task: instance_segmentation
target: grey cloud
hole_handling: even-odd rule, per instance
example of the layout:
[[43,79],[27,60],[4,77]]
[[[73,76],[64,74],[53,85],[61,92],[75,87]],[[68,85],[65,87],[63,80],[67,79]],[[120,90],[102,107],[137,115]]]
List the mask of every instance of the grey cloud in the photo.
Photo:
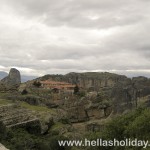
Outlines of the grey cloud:
[[[143,70],[150,70],[150,41],[149,43],[150,35],[149,33],[150,19],[149,15],[150,11],[149,7],[150,5],[149,1],[143,0],[102,0],[54,0],[24,0],[20,1],[16,0],[1,0],[2,4],[6,7],[7,11],[13,12],[12,14],[18,18],[16,24],[11,25],[10,21],[6,13],[6,19],[0,15],[0,20],[5,21],[5,24],[0,24],[0,63],[5,69],[5,70],[12,66],[16,66],[25,70],[23,73],[38,75],[50,73],[66,73],[71,71],[75,71],[79,72],[97,70],[109,71],[116,70],[115,72],[127,74],[129,76],[142,74],[148,76],[149,76],[149,72]],[[30,72],[25,72],[28,68]]]
[[[81,0],[83,1],[77,0],[49,0],[51,1],[45,0],[25,0],[27,1],[21,0],[23,1],[13,0],[11,1],[5,0],[8,4],[10,3],[16,7],[17,7],[17,11],[28,17],[41,17],[45,23],[51,26],[68,26],[82,28],[107,28],[116,26],[120,26],[129,25],[140,21],[145,18],[146,14],[150,11],[148,5],[146,5],[140,0],[126,0],[128,1],[120,0],[116,1],[112,0],[104,0],[106,1],[98,0]],[[91,17],[93,17],[98,17],[95,19]]]

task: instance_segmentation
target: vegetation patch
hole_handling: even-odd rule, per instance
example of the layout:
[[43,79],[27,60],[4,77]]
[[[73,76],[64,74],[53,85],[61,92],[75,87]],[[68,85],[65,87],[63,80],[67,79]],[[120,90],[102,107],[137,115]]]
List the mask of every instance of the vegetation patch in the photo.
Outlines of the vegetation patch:
[[13,104],[12,103],[12,101],[4,99],[0,99],[0,106],[3,105]]
[[21,102],[21,106],[34,111],[36,111],[40,112],[38,111],[43,112],[55,112],[53,110],[48,108],[45,106],[39,106],[31,105],[25,102]]

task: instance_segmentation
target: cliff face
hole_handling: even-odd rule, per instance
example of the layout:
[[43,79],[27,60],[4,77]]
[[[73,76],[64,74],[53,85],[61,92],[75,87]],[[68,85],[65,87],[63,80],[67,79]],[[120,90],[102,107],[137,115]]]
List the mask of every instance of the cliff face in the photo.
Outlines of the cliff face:
[[[98,93],[101,92],[108,96],[109,102],[110,103],[112,103],[111,107],[114,113],[121,113],[127,110],[133,109],[137,107],[138,103],[138,99],[144,97],[148,95],[150,95],[150,79],[149,79],[145,77],[136,77],[132,79],[128,78],[127,77],[123,75],[119,75],[106,72],[102,73],[94,72],[90,72],[86,73],[71,73],[64,75],[47,75],[40,78],[40,80],[45,80],[50,79],[48,80],[63,81],[68,82],[73,84],[77,84],[81,87],[80,88],[85,90],[88,92],[92,92],[94,91]],[[86,116],[86,111],[85,114]]]
[[67,78],[69,82],[74,83],[80,84],[79,85],[79,86],[84,88],[87,89],[92,89],[96,91],[100,89],[98,88],[109,87],[113,87],[116,83],[120,82],[124,82],[128,80],[126,76],[119,75],[105,72],[106,73],[95,73],[97,72],[93,73],[92,72],[88,73],[70,73],[66,75],[65,74],[65,78]]
[[40,80],[47,80],[47,79],[59,81],[65,81],[73,84],[77,84],[81,87],[85,89],[91,89],[93,91],[99,90],[99,88],[106,87],[113,87],[116,83],[121,82],[119,83],[130,82],[131,80],[125,76],[121,75],[114,74],[106,72],[102,73],[94,72],[88,72],[86,73],[70,73],[63,76],[64,75],[47,75],[40,78]]

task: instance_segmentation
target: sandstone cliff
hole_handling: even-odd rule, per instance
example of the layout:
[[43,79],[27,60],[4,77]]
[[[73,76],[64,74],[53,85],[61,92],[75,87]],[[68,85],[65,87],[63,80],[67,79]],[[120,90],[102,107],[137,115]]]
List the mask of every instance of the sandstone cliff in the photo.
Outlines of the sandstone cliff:
[[[123,75],[119,75],[111,73],[105,72],[99,73],[101,72],[89,72],[85,73],[71,73],[64,75],[46,75],[40,78],[37,79],[40,80],[48,80],[63,81],[68,82],[74,84],[78,84],[80,88],[86,91],[86,93],[92,92],[94,91],[98,93],[103,93],[107,96],[109,100],[108,103],[112,103],[111,108],[113,108],[113,112],[116,113],[121,113],[128,110],[136,108],[138,104],[138,99],[144,97],[148,95],[150,95],[150,79],[149,79],[145,77],[141,77],[129,78]],[[91,109],[87,109],[88,112]],[[86,116],[86,112],[83,113],[85,113],[84,115]],[[103,111],[104,114],[104,110],[99,110]],[[78,104],[78,106],[82,106],[80,105]]]
[[0,89],[3,90],[10,90],[18,88],[21,83],[21,78],[20,73],[17,69],[13,68],[11,68],[8,76],[4,78],[0,81]]

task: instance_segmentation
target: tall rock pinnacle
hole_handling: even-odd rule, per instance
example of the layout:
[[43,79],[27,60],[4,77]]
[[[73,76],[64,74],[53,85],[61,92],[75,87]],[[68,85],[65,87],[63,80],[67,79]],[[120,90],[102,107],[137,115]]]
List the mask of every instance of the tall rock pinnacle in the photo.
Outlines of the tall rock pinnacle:
[[9,89],[18,87],[21,83],[21,78],[20,73],[17,69],[13,68],[11,68],[8,76],[1,80],[1,84],[3,84],[7,90],[8,89]]

